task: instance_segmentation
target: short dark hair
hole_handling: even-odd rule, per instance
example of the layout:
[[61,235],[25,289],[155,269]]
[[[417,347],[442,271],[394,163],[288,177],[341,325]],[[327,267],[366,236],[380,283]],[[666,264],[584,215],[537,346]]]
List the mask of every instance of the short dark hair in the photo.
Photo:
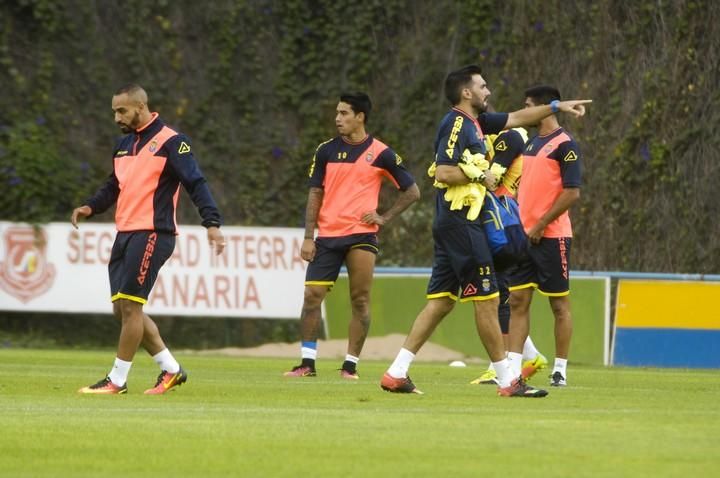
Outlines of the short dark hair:
[[367,94],[363,92],[348,92],[340,94],[340,101],[349,104],[356,115],[361,112],[364,113],[364,122],[367,124],[372,106],[371,100]]
[[448,74],[445,80],[445,95],[449,102],[454,106],[460,103],[462,95],[462,91],[472,80],[473,75],[482,74],[481,66],[474,64],[463,67]]
[[126,94],[131,95],[143,89],[140,85],[132,83],[130,83],[122,86],[116,90],[115,95],[116,96],[123,94]]
[[148,101],[148,97],[146,91],[140,86],[136,84],[126,84],[118,89],[115,93],[114,96],[125,94],[134,101],[138,103],[143,103],[147,105]]
[[559,90],[553,86],[545,85],[538,85],[527,89],[525,92],[525,98],[531,98],[536,105],[544,105],[556,100],[561,101],[561,96]]

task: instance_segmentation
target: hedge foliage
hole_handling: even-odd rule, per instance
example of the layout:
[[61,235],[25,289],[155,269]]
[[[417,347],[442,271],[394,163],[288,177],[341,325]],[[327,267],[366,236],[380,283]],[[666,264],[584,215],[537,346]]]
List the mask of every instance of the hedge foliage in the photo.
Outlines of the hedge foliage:
[[[110,98],[121,84],[137,81],[149,91],[152,108],[189,136],[229,225],[302,226],[306,195],[306,171],[317,144],[335,135],[333,117],[340,90],[368,90],[375,104],[368,129],[400,152],[422,186],[423,200],[382,232],[381,265],[428,266],[431,258],[432,187],[425,174],[438,121],[448,107],[441,92],[446,72],[469,62],[482,64],[498,111],[522,108],[524,88],[537,83],[556,84],[566,98],[581,97],[595,100],[584,120],[560,119],[581,144],[586,164],[581,204],[572,211],[575,231],[573,269],[717,273],[720,268],[720,207],[712,194],[720,179],[720,78],[720,4],[707,0],[494,1],[370,0],[359,2],[324,0],[219,0],[210,2],[168,1],[6,0],[0,4],[0,155],[0,215],[1,219],[37,222],[66,220],[73,208],[94,191],[111,169],[110,150],[118,131],[111,118]],[[180,212],[181,222],[198,222],[187,197]],[[383,190],[384,204],[394,192]]]

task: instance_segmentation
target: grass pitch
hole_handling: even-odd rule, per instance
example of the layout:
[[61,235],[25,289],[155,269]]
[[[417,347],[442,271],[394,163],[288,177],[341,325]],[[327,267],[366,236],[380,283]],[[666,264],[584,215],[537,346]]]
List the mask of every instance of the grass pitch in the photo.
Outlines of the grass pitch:
[[[543,477],[667,477],[716,476],[720,461],[720,374],[716,371],[570,367],[569,388],[551,391],[546,399],[498,398],[493,387],[467,384],[484,371],[481,367],[452,368],[444,364],[415,363],[410,375],[425,395],[399,395],[382,392],[377,384],[388,362],[360,362],[360,382],[342,381],[334,361],[318,361],[318,378],[288,379],[280,375],[293,365],[293,361],[182,355],[177,357],[189,373],[188,383],[163,396],[143,396],[143,390],[153,385],[159,370],[146,355],[137,354],[125,396],[79,396],[75,390],[102,378],[112,364],[113,351],[0,350],[0,477],[94,477],[98,476],[257,477],[480,477],[536,476]],[[532,381],[536,385],[546,385],[546,373]]]

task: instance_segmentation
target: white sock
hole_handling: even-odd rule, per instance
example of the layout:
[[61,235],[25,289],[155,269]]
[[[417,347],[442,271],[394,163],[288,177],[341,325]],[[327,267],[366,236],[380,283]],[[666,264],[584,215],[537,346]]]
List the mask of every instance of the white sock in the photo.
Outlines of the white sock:
[[414,360],[415,354],[404,348],[401,348],[396,358],[392,364],[387,371],[390,376],[394,378],[403,378],[407,377],[407,373],[410,366],[413,360]]
[[349,354],[346,354],[345,359],[345,361],[348,361],[352,363],[357,364],[359,361],[359,357],[354,356]]
[[127,379],[132,363],[120,359],[116,357],[114,364],[111,370],[108,375],[113,384],[118,386],[122,386],[127,383]]
[[[489,365],[487,370],[490,371],[495,371],[494,365],[495,364],[491,361]],[[505,351],[504,354],[506,359],[508,355],[508,351]]]
[[316,360],[317,356],[317,349],[315,348],[305,347],[301,347],[301,358],[305,359],[309,359]]
[[523,346],[523,360],[532,360],[536,358],[540,353],[534,344],[529,334]]
[[562,374],[563,378],[567,379],[567,374],[566,370],[567,366],[567,359],[564,359],[556,357],[553,369],[553,373],[558,372]]
[[516,376],[512,372],[508,359],[503,359],[500,361],[491,363],[495,370],[497,375],[498,385],[503,388],[509,386]]
[[522,354],[514,352],[509,352],[507,359],[509,363],[510,369],[513,375],[513,379],[521,375],[522,363],[523,358]]
[[165,349],[156,354],[152,356],[153,359],[163,371],[166,371],[173,374],[179,372],[180,368],[179,364],[174,357],[166,347]]

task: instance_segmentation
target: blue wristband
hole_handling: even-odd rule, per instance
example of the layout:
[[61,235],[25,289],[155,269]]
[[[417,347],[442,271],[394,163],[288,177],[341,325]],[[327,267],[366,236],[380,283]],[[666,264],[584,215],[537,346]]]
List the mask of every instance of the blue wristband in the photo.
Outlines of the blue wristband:
[[559,105],[560,101],[558,100],[554,100],[550,102],[551,111],[556,114],[559,110]]

